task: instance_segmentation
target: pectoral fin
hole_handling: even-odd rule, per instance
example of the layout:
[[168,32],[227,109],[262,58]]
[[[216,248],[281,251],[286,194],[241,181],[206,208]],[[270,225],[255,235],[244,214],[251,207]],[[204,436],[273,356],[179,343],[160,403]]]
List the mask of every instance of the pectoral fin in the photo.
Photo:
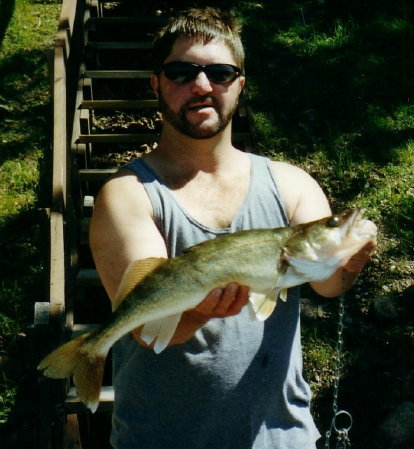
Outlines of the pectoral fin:
[[147,258],[145,259],[141,259],[131,262],[127,269],[126,269],[115,297],[113,301],[112,307],[113,311],[117,309],[119,305],[122,301],[134,288],[143,278],[153,271],[160,265],[164,263],[168,259],[162,258]]
[[249,297],[249,309],[252,316],[260,321],[264,321],[270,316],[274,309],[276,305],[277,301],[277,293],[273,290],[266,293],[250,292]]
[[175,332],[181,317],[181,312],[167,317],[162,319],[154,320],[146,323],[141,331],[141,338],[149,345],[155,341],[154,352],[158,354],[164,350],[168,345],[172,338]]
[[260,321],[264,321],[271,315],[275,308],[279,297],[286,303],[287,297],[287,288],[277,289],[271,290],[265,293],[254,292],[250,292],[249,297],[249,310],[252,318]]

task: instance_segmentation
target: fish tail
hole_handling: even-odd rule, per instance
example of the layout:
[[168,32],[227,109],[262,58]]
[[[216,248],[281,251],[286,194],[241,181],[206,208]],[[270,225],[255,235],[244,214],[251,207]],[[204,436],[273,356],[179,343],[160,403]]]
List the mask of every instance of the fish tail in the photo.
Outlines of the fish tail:
[[43,370],[45,376],[56,379],[69,377],[73,375],[73,381],[77,391],[80,400],[94,413],[99,405],[99,399],[106,357],[98,354],[92,353],[85,345],[92,333],[87,333],[77,337],[58,348],[44,358],[38,366],[38,370]]

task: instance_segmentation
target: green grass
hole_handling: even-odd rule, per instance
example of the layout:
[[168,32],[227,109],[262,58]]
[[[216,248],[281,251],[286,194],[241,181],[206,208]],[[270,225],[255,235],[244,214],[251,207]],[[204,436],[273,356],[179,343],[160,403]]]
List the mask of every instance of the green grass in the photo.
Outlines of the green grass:
[[3,380],[0,380],[0,424],[4,424],[7,423],[9,416],[13,409],[15,402],[16,397],[17,389],[16,383],[9,379],[5,376],[3,376]]

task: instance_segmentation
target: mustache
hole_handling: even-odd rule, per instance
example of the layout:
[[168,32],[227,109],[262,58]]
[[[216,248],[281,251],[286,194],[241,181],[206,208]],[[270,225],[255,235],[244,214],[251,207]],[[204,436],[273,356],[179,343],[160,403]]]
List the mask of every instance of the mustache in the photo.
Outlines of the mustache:
[[183,104],[182,109],[186,109],[202,104],[207,104],[215,109],[218,109],[220,105],[216,98],[210,95],[206,95],[204,96],[194,96],[188,100]]

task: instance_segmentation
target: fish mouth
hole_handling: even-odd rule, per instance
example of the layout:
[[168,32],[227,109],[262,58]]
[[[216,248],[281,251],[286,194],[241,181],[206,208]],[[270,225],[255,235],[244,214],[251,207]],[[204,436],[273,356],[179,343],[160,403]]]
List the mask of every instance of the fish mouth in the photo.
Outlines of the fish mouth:
[[349,212],[343,216],[343,222],[339,225],[341,228],[341,233],[344,238],[349,237],[354,238],[358,240],[364,240],[375,239],[377,229],[373,222],[366,220],[362,218],[364,211],[358,208]]
[[361,209],[355,209],[351,211],[350,211],[343,216],[343,221],[340,225],[342,232],[344,236],[349,234],[352,231],[356,224],[361,218],[363,214],[363,210]]

